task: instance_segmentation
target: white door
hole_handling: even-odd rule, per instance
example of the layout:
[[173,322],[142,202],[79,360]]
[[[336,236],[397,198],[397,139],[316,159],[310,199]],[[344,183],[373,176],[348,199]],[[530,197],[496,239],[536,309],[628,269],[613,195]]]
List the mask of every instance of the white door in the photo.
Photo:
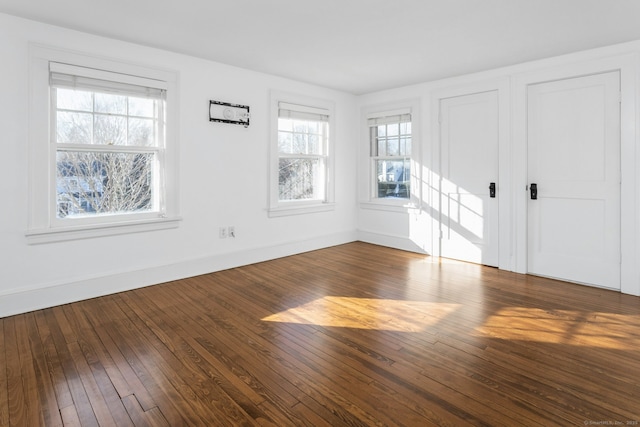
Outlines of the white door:
[[[441,201],[440,221],[441,227],[441,256],[494,266],[498,266],[499,259],[498,218],[498,198],[500,194],[498,183],[498,148],[499,136],[498,91],[487,92],[440,99],[440,125],[441,183],[440,187]],[[495,194],[490,189],[493,183]]]
[[528,89],[528,163],[529,191],[534,183],[537,188],[537,199],[532,199],[531,191],[528,196],[528,269],[530,273],[570,281],[616,289],[620,289],[620,86],[618,71],[530,85]]

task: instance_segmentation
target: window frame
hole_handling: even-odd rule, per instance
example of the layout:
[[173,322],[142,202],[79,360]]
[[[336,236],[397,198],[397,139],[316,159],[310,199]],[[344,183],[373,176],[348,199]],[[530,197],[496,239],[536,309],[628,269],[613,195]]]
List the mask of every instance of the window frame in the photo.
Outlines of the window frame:
[[[420,153],[419,134],[420,100],[416,99],[392,104],[363,107],[361,116],[362,130],[362,139],[360,160],[361,170],[360,179],[365,182],[360,186],[360,207],[365,209],[384,210],[394,212],[405,213],[419,206],[422,192],[421,183]],[[410,193],[407,198],[383,197],[377,197],[377,180],[376,159],[380,156],[373,156],[370,121],[377,119],[383,119],[387,117],[399,116],[409,114],[411,118],[411,155],[397,158],[409,158],[410,164]]]
[[[274,91],[272,91],[270,108],[271,128],[270,136],[269,191],[268,217],[273,217],[329,211],[334,209],[334,162],[335,130],[335,107],[332,101]],[[317,114],[323,113],[328,116],[328,129],[325,146],[324,154],[317,155],[299,154],[285,154],[281,156],[278,143],[280,108],[281,104],[291,108],[299,107],[296,111]],[[324,191],[323,197],[299,200],[279,200],[279,166],[281,158],[299,158],[320,159],[324,160],[324,177],[323,181]]]
[[[29,111],[29,214],[26,236],[28,244],[36,244],[171,228],[177,227],[180,220],[178,206],[177,120],[178,76],[176,72],[157,69],[40,45],[32,44],[30,48]],[[162,146],[155,149],[158,174],[156,181],[158,199],[156,209],[150,212],[142,212],[88,216],[77,218],[57,218],[56,189],[57,175],[56,156],[59,148],[55,138],[55,109],[50,81],[50,72],[57,66],[52,64],[59,64],[62,69],[86,71],[87,75],[108,78],[110,82],[130,84],[147,84],[166,91],[164,118],[165,130]],[[117,151],[141,151],[136,149],[125,148]]]
[[[413,132],[404,134],[400,131],[402,123],[408,123],[412,126],[413,119],[409,109],[407,110],[388,112],[383,115],[373,115],[368,117],[369,139],[370,144],[371,182],[372,192],[370,196],[372,200],[404,200],[409,201],[411,197],[411,166],[408,179],[403,180],[409,182],[409,191],[406,197],[381,197],[379,194],[379,175],[377,167],[379,161],[407,161],[411,164],[413,146],[412,142],[413,138]],[[398,152],[402,151],[401,144],[402,137],[409,135],[411,142],[411,149],[408,154],[402,154],[394,155],[386,153],[381,155],[379,152],[373,153],[379,145],[380,139],[384,139],[388,145],[390,139],[388,134],[381,137],[377,134],[374,142],[373,129],[381,126],[385,126],[388,132],[389,125],[398,126],[398,132],[397,136],[398,142]]]

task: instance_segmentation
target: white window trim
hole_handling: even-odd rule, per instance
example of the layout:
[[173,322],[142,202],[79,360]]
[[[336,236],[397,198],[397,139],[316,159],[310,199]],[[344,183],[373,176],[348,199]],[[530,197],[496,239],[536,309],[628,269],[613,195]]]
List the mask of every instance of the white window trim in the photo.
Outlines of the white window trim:
[[[29,244],[47,243],[129,233],[164,229],[177,227],[180,221],[178,205],[178,151],[177,147],[178,123],[178,74],[173,71],[156,69],[37,44],[31,44],[29,54],[30,65],[29,88],[29,178],[28,191],[29,213],[26,237]],[[51,160],[56,148],[51,142],[50,133],[50,105],[49,66],[50,62],[66,64],[130,76],[137,76],[156,82],[167,90],[166,129],[164,155],[164,176],[162,194],[164,205],[160,212],[152,216],[144,215],[117,215],[100,217],[93,221],[74,221],[70,224],[54,220],[52,210],[54,205],[51,179],[56,180]]]
[[[336,130],[335,129],[335,105],[332,101],[276,91],[272,91],[270,99],[270,135],[269,190],[268,217],[275,217],[331,211],[335,208],[334,190],[335,186],[334,179],[334,171],[335,155],[334,151]],[[325,195],[325,200],[280,201],[278,185],[279,154],[278,147],[278,112],[280,103],[292,104],[298,106],[307,106],[313,109],[320,109],[328,111],[329,121],[329,136],[327,145]]]
[[[402,213],[407,213],[420,206],[421,194],[421,174],[419,126],[420,120],[420,100],[416,99],[397,103],[366,107],[362,109],[361,121],[362,125],[361,162],[361,170],[360,179],[366,182],[360,195],[360,208]],[[374,182],[375,173],[371,153],[371,143],[370,138],[369,119],[411,113],[412,135],[411,168],[411,193],[408,199],[382,198],[375,197],[376,190]]]

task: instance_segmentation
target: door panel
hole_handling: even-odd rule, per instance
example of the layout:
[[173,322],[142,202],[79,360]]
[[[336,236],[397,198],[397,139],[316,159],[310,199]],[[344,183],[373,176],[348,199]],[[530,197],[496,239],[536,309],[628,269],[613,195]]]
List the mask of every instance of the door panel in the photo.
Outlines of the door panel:
[[529,183],[537,183],[538,200],[529,200],[528,269],[530,273],[615,289],[620,289],[620,151],[619,72],[613,72],[530,85],[528,89],[528,169]]
[[[459,259],[497,267],[499,261],[498,220],[498,199],[500,192],[498,181],[498,143],[499,139],[498,112],[498,91],[487,92],[442,99],[440,101],[440,144],[442,180],[440,185],[441,203],[440,221],[441,227],[441,256]],[[496,183],[496,198],[491,198],[489,188],[491,182]]]

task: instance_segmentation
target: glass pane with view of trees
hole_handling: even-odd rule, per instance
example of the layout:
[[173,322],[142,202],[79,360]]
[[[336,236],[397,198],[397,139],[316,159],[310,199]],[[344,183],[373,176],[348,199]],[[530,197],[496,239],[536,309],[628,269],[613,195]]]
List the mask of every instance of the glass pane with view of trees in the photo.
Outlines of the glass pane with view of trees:
[[[147,211],[153,209],[153,177],[157,153],[144,148],[158,146],[158,100],[117,94],[110,94],[61,88],[56,91],[56,108],[57,177],[56,182],[57,218],[63,218],[81,215],[124,213]],[[127,151],[117,148],[122,146],[130,147]],[[141,147],[137,153],[135,147]]]
[[287,118],[280,117],[278,121],[278,149],[280,157],[279,162],[279,200],[306,200],[323,198],[324,186],[323,182],[325,162],[324,155],[326,148],[326,139],[328,131],[328,122]]
[[152,198],[153,166],[154,154],[148,153],[114,153],[92,152],[75,152],[63,151],[57,153],[57,218],[64,218],[71,215],[98,214],[149,211],[153,208]]
[[281,158],[279,162],[279,196],[280,200],[301,200],[317,198],[317,188],[316,181],[320,173],[320,159],[290,158]]

